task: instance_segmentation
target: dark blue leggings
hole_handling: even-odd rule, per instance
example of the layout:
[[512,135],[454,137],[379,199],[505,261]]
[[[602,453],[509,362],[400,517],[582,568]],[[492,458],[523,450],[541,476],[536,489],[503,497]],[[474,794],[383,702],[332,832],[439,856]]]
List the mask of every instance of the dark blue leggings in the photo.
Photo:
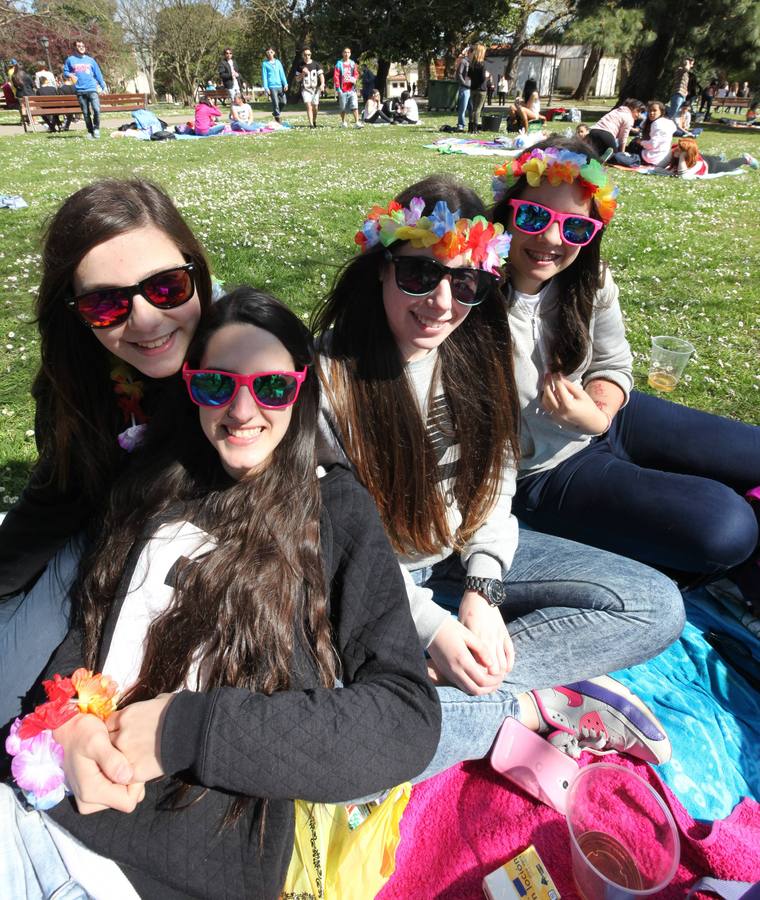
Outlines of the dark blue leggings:
[[715,575],[740,564],[751,556],[758,546],[758,522],[742,494],[760,483],[760,428],[700,411],[634,391],[628,404],[618,412],[608,433],[553,469],[520,479],[513,507],[519,519],[535,529],[615,552],[670,571]]

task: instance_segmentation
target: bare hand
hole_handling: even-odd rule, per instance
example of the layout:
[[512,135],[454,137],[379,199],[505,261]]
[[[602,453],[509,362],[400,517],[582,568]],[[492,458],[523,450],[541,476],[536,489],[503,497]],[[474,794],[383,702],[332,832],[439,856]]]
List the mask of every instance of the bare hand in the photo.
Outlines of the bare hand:
[[567,379],[559,373],[552,374],[546,373],[541,403],[544,409],[556,419],[585,433],[594,435],[602,433],[609,425],[607,415],[600,410],[592,399],[581,386]]
[[445,683],[451,684],[472,695],[484,695],[492,692],[501,685],[502,678],[489,673],[487,666],[481,660],[489,658],[489,651],[484,641],[474,634],[459,621],[449,618],[441,627],[427,649],[439,678]]
[[175,695],[167,692],[158,696],[152,700],[137,702],[111,714],[106,722],[111,741],[116,748],[124,755],[134,769],[135,777],[144,782],[160,777],[164,774],[159,757],[160,737],[162,724],[166,709]]
[[499,608],[491,605],[476,591],[465,591],[459,609],[458,620],[485,644],[487,654],[481,661],[487,668],[490,674],[502,680],[514,665],[514,648],[505,623]]
[[144,783],[134,781],[134,772],[124,755],[112,746],[105,723],[95,716],[79,714],[54,731],[54,737],[64,750],[64,760],[63,767],[67,783],[73,794],[80,814],[89,814],[110,808],[127,813],[132,812],[145,796]]

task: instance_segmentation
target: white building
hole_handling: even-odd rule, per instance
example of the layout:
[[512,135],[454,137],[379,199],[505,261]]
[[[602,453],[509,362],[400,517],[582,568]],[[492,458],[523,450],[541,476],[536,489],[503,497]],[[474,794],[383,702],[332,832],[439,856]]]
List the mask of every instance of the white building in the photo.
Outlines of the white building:
[[[574,92],[580,82],[583,70],[590,53],[589,49],[580,45],[529,45],[519,56],[514,84],[509,84],[509,96],[513,97],[522,91],[525,81],[531,79],[536,81],[540,95],[545,98],[552,91]],[[598,97],[615,96],[620,61],[616,58],[602,57],[590,93]],[[504,70],[506,55],[503,47],[493,47],[487,52],[486,64],[496,85]]]

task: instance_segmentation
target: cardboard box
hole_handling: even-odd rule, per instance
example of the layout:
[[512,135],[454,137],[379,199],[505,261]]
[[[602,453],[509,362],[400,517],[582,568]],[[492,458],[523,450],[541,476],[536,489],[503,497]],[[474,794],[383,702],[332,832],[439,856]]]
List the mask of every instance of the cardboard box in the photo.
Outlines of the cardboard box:
[[559,900],[560,895],[534,846],[531,845],[497,870],[489,874],[483,881],[483,891],[488,900]]

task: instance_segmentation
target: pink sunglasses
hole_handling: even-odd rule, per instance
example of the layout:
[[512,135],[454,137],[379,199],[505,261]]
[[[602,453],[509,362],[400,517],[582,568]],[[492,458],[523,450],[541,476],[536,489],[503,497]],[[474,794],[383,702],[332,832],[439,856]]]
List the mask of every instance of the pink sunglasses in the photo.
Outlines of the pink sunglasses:
[[514,209],[513,221],[514,227],[524,233],[533,235],[545,232],[556,220],[559,224],[560,234],[563,242],[569,245],[581,247],[587,245],[603,226],[602,222],[590,217],[574,214],[562,213],[537,203],[525,200],[511,199],[508,204]]
[[307,367],[299,372],[272,371],[247,374],[233,373],[212,369],[191,370],[185,362],[182,372],[191,400],[198,406],[207,407],[222,407],[232,403],[241,387],[246,386],[259,406],[268,409],[284,409],[294,404],[307,374]]

